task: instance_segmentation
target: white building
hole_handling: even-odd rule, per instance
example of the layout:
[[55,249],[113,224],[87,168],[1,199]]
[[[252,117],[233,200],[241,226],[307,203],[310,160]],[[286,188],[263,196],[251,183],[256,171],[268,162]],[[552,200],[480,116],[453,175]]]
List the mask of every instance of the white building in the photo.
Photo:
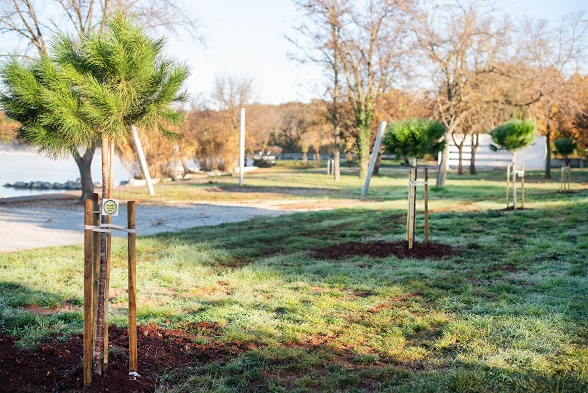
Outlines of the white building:
[[[475,164],[477,169],[505,169],[512,161],[512,153],[505,150],[497,152],[493,152],[490,148],[491,138],[489,134],[479,134],[479,146],[476,152],[475,159]],[[534,142],[527,148],[517,151],[517,167],[519,168],[524,164],[526,170],[544,170],[547,151],[546,148],[546,136],[536,136]],[[462,150],[462,162],[464,171],[467,171],[470,165],[471,151],[471,136],[467,135]],[[459,152],[452,139],[450,139],[449,156],[449,160],[448,164],[450,169],[457,169],[459,161]],[[458,142],[463,138],[455,138]]]

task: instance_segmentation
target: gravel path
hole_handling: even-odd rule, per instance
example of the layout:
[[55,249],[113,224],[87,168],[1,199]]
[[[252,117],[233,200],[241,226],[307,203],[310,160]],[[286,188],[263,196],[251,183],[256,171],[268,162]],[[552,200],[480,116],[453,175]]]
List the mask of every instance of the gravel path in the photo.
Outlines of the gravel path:
[[[58,197],[30,199],[9,198],[0,200],[0,252],[30,249],[42,247],[78,244],[83,242],[83,207],[69,196]],[[272,217],[291,213],[271,204],[240,204],[242,205],[184,203],[169,205],[156,205],[136,204],[136,225],[138,235],[148,235],[163,232],[175,231],[194,227],[216,225],[224,223],[245,221],[257,217]],[[121,203],[120,215],[113,218],[113,223],[126,226],[126,204]],[[126,236],[119,232],[114,236]]]

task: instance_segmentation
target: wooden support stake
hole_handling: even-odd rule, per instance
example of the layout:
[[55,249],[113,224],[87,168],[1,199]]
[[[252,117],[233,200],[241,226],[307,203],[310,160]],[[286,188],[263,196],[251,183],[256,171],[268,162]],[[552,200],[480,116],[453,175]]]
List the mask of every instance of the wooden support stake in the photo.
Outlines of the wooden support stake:
[[417,172],[416,161],[415,159],[414,173],[413,178],[413,182],[412,186],[413,190],[413,196],[412,217],[412,221],[413,221],[412,225],[411,242],[410,247],[411,249],[414,244],[416,227],[416,203],[417,195],[416,197],[417,187],[416,183],[417,179]]
[[[136,315],[136,234],[132,232],[128,232],[128,290],[129,312],[129,325],[128,329],[129,341],[129,372],[137,372],[138,368],[137,363],[137,338]],[[135,201],[128,201],[127,206],[127,211],[128,227],[131,231],[135,229]]]
[[93,296],[92,292],[93,284],[92,280],[93,272],[92,264],[93,260],[92,229],[87,227],[92,226],[92,199],[85,199],[85,209],[84,222],[85,226],[84,235],[84,301],[83,305],[84,321],[83,367],[84,386],[89,386],[92,381],[92,374],[93,346],[92,331],[93,317],[92,306]]
[[561,171],[560,189],[560,191],[564,191],[565,190],[564,181],[564,173],[565,169],[564,164],[562,164]]
[[409,173],[408,180],[409,180],[408,185],[409,185],[408,190],[408,205],[407,214],[406,235],[406,240],[408,243],[410,236],[410,232],[411,218],[410,220],[411,214],[410,215],[411,207],[411,203],[412,187],[410,186],[412,181],[412,168]]
[[510,163],[507,167],[507,179],[506,202],[506,206],[507,210],[509,208],[510,188],[510,172],[511,168]]
[[[103,342],[104,354],[102,372],[103,377],[108,375],[109,349],[109,294],[110,282],[111,260],[111,246],[112,234],[107,232],[106,237],[106,282],[104,292],[104,340]],[[106,216],[105,222],[109,224],[113,222],[111,216]]]
[[524,211],[525,192],[524,188],[525,182],[525,170],[524,163],[521,168],[521,196],[522,198],[521,203],[521,207]]
[[567,190],[570,191],[571,189],[571,165],[568,165],[567,170]]
[[424,168],[424,224],[424,242],[425,246],[428,245],[429,241],[429,233],[428,200],[428,168]]
[[[100,262],[100,232],[93,232],[93,277],[92,300],[92,343],[93,347],[96,335],[96,316],[98,304],[98,281]],[[93,207],[93,226],[100,226],[100,214],[99,195],[95,192],[92,197]]]

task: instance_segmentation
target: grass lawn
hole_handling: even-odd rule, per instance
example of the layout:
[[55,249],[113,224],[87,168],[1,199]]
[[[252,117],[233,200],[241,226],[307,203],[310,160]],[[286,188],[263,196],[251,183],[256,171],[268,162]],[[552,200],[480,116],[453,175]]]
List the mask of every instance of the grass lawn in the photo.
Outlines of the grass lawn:
[[[138,323],[187,331],[200,343],[247,343],[252,345],[222,361],[204,362],[196,359],[182,368],[168,370],[159,378],[159,392],[318,392],[329,391],[362,392],[588,392],[588,170],[575,170],[572,175],[574,193],[560,194],[558,182],[545,182],[540,172],[531,172],[526,178],[524,211],[505,211],[505,172],[485,172],[475,177],[450,174],[445,189],[431,189],[431,241],[454,246],[458,254],[438,260],[375,258],[361,255],[335,260],[313,258],[312,250],[347,242],[398,241],[404,238],[406,215],[407,171],[385,168],[372,181],[369,196],[360,207],[310,212],[144,237],[138,239]],[[79,308],[59,309],[65,302],[82,305],[82,246],[72,246],[0,254],[0,329],[16,338],[19,346],[34,347],[54,336],[67,341],[70,333],[82,333],[82,313]],[[198,182],[157,184],[155,200],[202,201],[261,201],[269,199],[312,199],[322,200],[359,199],[362,183],[349,173],[337,184],[317,169],[279,167],[246,174],[246,186],[240,189],[234,177],[217,177]],[[113,241],[110,323],[126,326],[126,246],[124,241]],[[115,198],[149,200],[145,189],[116,190]],[[54,313],[32,312],[39,307],[62,310]],[[204,321],[214,329],[199,330]]]

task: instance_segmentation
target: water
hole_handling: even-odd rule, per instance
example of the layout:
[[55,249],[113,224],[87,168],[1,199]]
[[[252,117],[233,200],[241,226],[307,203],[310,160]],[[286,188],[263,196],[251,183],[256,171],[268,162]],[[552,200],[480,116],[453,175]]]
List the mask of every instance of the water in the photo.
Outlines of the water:
[[[38,181],[57,182],[63,183],[69,181],[74,181],[80,177],[78,168],[73,158],[55,160],[38,154],[35,149],[0,144],[0,197],[11,197],[37,195],[62,192],[62,190],[26,190],[3,187],[7,183]],[[114,167],[114,184],[118,185],[121,181],[129,179],[129,174],[117,157]],[[100,150],[97,150],[93,160],[91,169],[94,182],[101,182],[101,157]]]

